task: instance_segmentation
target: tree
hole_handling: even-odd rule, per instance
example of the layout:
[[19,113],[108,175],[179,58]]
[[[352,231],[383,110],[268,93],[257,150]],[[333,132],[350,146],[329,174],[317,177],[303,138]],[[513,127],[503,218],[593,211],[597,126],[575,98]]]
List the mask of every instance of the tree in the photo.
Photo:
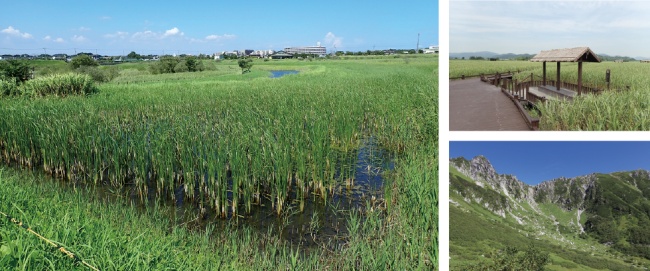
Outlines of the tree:
[[252,69],[253,64],[251,59],[240,59],[238,62],[239,67],[242,69],[242,74],[247,73],[245,72],[250,72],[251,67]]
[[174,73],[175,71],[175,67],[180,63],[180,59],[175,57],[169,56],[163,56],[156,62],[150,66],[152,74],[156,74],[169,73]]
[[184,72],[188,72],[188,65],[187,65],[185,60],[181,60],[174,68],[174,72],[177,73]]
[[4,77],[8,79],[14,79],[18,82],[23,82],[28,80],[31,76],[30,68],[25,61],[15,60],[7,60],[5,61],[0,61],[0,77]]
[[202,70],[199,64],[202,62],[195,57],[193,56],[189,56],[185,58],[185,65],[187,66],[187,70],[191,72],[201,71]]
[[142,56],[133,51],[131,52],[127,55],[127,58],[132,59],[141,59],[142,57]]
[[86,54],[81,54],[71,59],[70,63],[73,69],[77,69],[83,66],[98,66],[98,63],[90,56]]

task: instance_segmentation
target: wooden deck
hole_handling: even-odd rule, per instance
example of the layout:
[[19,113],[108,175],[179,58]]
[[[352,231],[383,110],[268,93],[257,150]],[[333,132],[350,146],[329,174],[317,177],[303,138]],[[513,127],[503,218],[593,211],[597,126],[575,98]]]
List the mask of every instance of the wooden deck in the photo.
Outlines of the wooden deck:
[[515,105],[499,88],[483,82],[478,78],[450,81],[449,98],[449,122],[450,131],[529,131],[530,129]]

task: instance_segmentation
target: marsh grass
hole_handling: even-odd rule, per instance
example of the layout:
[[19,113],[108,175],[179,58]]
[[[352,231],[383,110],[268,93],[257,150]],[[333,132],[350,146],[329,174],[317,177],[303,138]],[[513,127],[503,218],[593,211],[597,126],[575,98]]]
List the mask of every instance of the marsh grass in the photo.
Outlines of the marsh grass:
[[15,81],[15,79],[11,80],[5,80],[0,78],[0,99],[4,96],[16,96],[20,94],[18,86]]
[[[432,144],[399,161],[400,165],[388,188],[395,196],[392,212],[386,212],[369,207],[362,213],[356,210],[341,211],[349,217],[343,226],[349,229],[350,233],[336,237],[346,241],[338,244],[319,236],[319,218],[312,219],[314,236],[322,245],[308,249],[290,244],[280,238],[278,232],[285,231],[284,227],[270,227],[265,231],[259,231],[233,220],[221,228],[208,223],[205,227],[192,230],[183,224],[169,219],[170,205],[148,204],[145,209],[122,196],[109,201],[95,192],[92,187],[85,188],[59,184],[33,173],[0,168],[0,209],[28,223],[35,230],[48,238],[64,245],[87,262],[103,270],[141,270],[164,269],[218,270],[227,269],[267,270],[298,268],[302,270],[370,270],[387,269],[426,270],[437,269],[437,157],[430,152],[437,148]],[[0,267],[34,270],[50,269],[86,270],[57,251],[52,250],[39,239],[3,219],[0,223],[0,246],[7,249],[0,251]],[[297,207],[290,207],[283,215],[288,223]]]
[[[0,179],[0,207],[12,216],[28,223],[32,229],[52,240],[64,245],[83,259],[102,270],[138,270],[175,269],[210,270],[233,269],[251,269],[262,270],[295,265],[287,255],[292,249],[272,234],[263,236],[249,228],[238,229],[234,226],[229,226],[223,231],[216,231],[214,227],[208,226],[200,232],[192,232],[182,227],[170,227],[162,207],[151,206],[144,210],[128,204],[128,201],[104,202],[94,197],[92,191],[70,191],[57,186],[55,182],[42,182],[38,176],[20,175],[3,170]],[[0,266],[4,268],[15,268],[29,270],[55,269],[60,270],[87,270],[40,240],[5,220],[0,222],[0,247],[4,248],[0,254]],[[317,255],[312,256],[302,255],[300,265],[319,266]],[[26,200],[35,198],[41,200]]]
[[[118,269],[143,269],[146,263],[153,266],[200,266],[208,269],[235,268],[259,261],[266,262],[257,266],[275,269],[279,266],[344,269],[367,269],[391,267],[398,269],[431,269],[437,265],[437,109],[437,57],[415,57],[406,65],[399,59],[386,58],[304,62],[296,61],[256,62],[251,74],[239,75],[228,61],[216,64],[215,71],[157,76],[159,80],[134,68],[133,74],[98,86],[101,92],[87,97],[71,97],[64,99],[0,99],[0,159],[11,166],[41,171],[78,187],[104,185],[118,189],[125,186],[134,187],[141,200],[184,198],[227,218],[244,216],[265,200],[270,201],[277,217],[300,211],[303,200],[312,199],[328,202],[336,188],[353,185],[356,156],[365,139],[372,137],[378,146],[396,156],[395,168],[383,189],[386,197],[370,204],[362,226],[354,226],[359,235],[349,237],[349,244],[332,250],[325,247],[296,260],[296,250],[284,250],[278,237],[250,235],[243,230],[208,233],[227,245],[216,252],[200,241],[186,245],[208,253],[186,259],[163,257],[176,251],[185,242],[161,237],[161,243],[145,241],[160,234],[136,229],[141,227],[170,229],[152,209],[151,221],[138,226],[96,222],[93,227],[74,225],[73,229],[86,228],[94,235],[103,230],[107,235],[90,238],[115,242],[116,247],[99,245],[99,250],[116,251],[97,254],[97,244],[82,246],[80,253],[101,259],[98,265]],[[270,80],[267,70],[288,68],[301,70],[300,75]],[[28,203],[23,200],[18,203],[52,205],[51,216],[60,219],[70,206],[44,201]],[[133,229],[131,237],[118,235],[110,227]],[[247,237],[257,241],[250,246],[239,246]],[[124,210],[116,210],[120,215],[138,220]],[[171,227],[172,231],[186,236],[182,228]],[[74,214],[91,212],[72,208]],[[338,257],[358,253],[358,257]],[[132,81],[131,75],[142,77]],[[161,252],[151,252],[161,246]]]
[[[611,88],[616,90],[606,90],[597,95],[584,95],[575,99],[571,102],[548,102],[540,106],[543,116],[540,121],[540,128],[546,130],[577,130],[644,131],[650,129],[648,118],[650,113],[649,92],[647,87],[650,82],[645,74],[650,71],[650,67],[644,63],[601,63],[588,66],[590,72],[584,74],[585,82],[593,82],[601,88],[605,90],[605,69],[611,69]],[[565,80],[576,80],[577,75],[568,72]]]
[[63,97],[71,95],[87,95],[95,93],[98,90],[94,82],[90,76],[82,74],[66,73],[68,74],[54,74],[27,81],[21,85],[15,87],[13,91],[11,89],[3,91],[7,95],[21,95],[34,98],[48,96],[54,96]]

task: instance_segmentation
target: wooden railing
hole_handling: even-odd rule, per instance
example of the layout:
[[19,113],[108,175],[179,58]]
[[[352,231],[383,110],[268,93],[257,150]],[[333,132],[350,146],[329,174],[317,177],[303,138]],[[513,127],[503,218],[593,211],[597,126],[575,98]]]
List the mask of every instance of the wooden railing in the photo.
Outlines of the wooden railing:
[[[536,103],[540,101],[546,101],[546,97],[541,97],[529,92],[531,87],[538,87],[544,85],[544,80],[535,80],[535,76],[532,74],[520,81],[516,79],[500,79],[500,84],[502,91],[510,93],[512,95],[531,102]],[[595,87],[582,85],[582,93],[585,94],[589,93],[594,94],[600,94],[605,90]],[[570,82],[560,82],[560,88],[566,89],[578,92],[578,85]],[[556,80],[546,80],[546,86],[556,86]]]
[[[549,100],[546,97],[537,95],[529,90],[532,87],[538,87],[543,85],[556,87],[556,80],[535,80],[535,76],[532,74],[520,81],[516,79],[512,79],[512,74],[497,74],[488,76],[481,75],[481,80],[499,87],[516,105],[529,126],[533,130],[539,130],[539,117],[531,117],[529,110],[535,110],[540,117],[542,112],[536,106]],[[583,94],[589,93],[594,94],[599,94],[605,90],[597,87],[585,86],[583,85],[581,89]],[[560,82],[560,87],[566,89],[578,92],[578,85],[573,83],[565,82]],[[622,89],[610,89],[614,91],[630,90],[629,85]]]
[[518,110],[531,130],[539,130],[539,117],[532,117],[529,113],[528,109],[524,106],[532,106],[537,112],[539,116],[541,113],[534,105],[534,104],[522,98],[521,93],[527,93],[528,91],[524,92],[525,88],[521,87],[522,84],[516,84],[516,80],[503,80],[501,87],[502,92],[504,92],[508,98],[510,98],[516,106]]
[[513,72],[512,74],[509,70],[507,73],[497,73],[488,75],[482,74],[480,76],[481,81],[497,86],[500,84],[501,80],[510,79],[513,77]]
[[501,90],[509,94],[518,99],[527,99],[529,95],[529,90],[532,85],[530,81],[524,81],[520,82],[516,79],[503,79],[501,82]]
[[[529,127],[533,130],[539,130],[539,117],[532,117],[529,113],[528,109],[524,106],[530,106],[534,107],[534,103],[527,99],[531,99],[531,93],[529,92],[532,82],[524,80],[520,82],[516,79],[512,79],[512,77],[508,78],[501,78],[500,85],[501,91],[505,93],[507,97],[511,99],[517,107],[519,111]],[[538,115],[541,115],[541,112],[535,108],[533,109],[537,111]],[[542,100],[539,97],[535,96],[536,101]],[[494,84],[499,84],[497,80]]]

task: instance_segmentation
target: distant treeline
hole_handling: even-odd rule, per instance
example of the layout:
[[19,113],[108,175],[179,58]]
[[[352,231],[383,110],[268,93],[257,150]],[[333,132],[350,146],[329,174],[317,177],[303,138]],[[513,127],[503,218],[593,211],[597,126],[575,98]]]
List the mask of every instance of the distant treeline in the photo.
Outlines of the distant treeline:
[[624,62],[637,61],[635,58],[623,56],[616,56],[602,55],[598,55],[601,61],[620,61],[622,60]]
[[504,55],[499,55],[491,57],[478,56],[460,57],[450,57],[450,59],[455,59],[466,60],[464,59],[473,60],[490,60],[494,61],[501,60],[529,60],[535,55],[523,54],[502,54]]
[[[530,59],[536,55],[530,54],[501,54],[503,55],[498,55],[490,57],[482,56],[470,56],[466,58],[465,56],[459,57],[450,57],[450,59],[455,59],[466,60],[464,59],[473,60],[490,60],[494,61],[503,60],[519,60],[526,61]],[[637,61],[635,58],[623,56],[598,55],[601,61],[617,61],[628,62]]]

